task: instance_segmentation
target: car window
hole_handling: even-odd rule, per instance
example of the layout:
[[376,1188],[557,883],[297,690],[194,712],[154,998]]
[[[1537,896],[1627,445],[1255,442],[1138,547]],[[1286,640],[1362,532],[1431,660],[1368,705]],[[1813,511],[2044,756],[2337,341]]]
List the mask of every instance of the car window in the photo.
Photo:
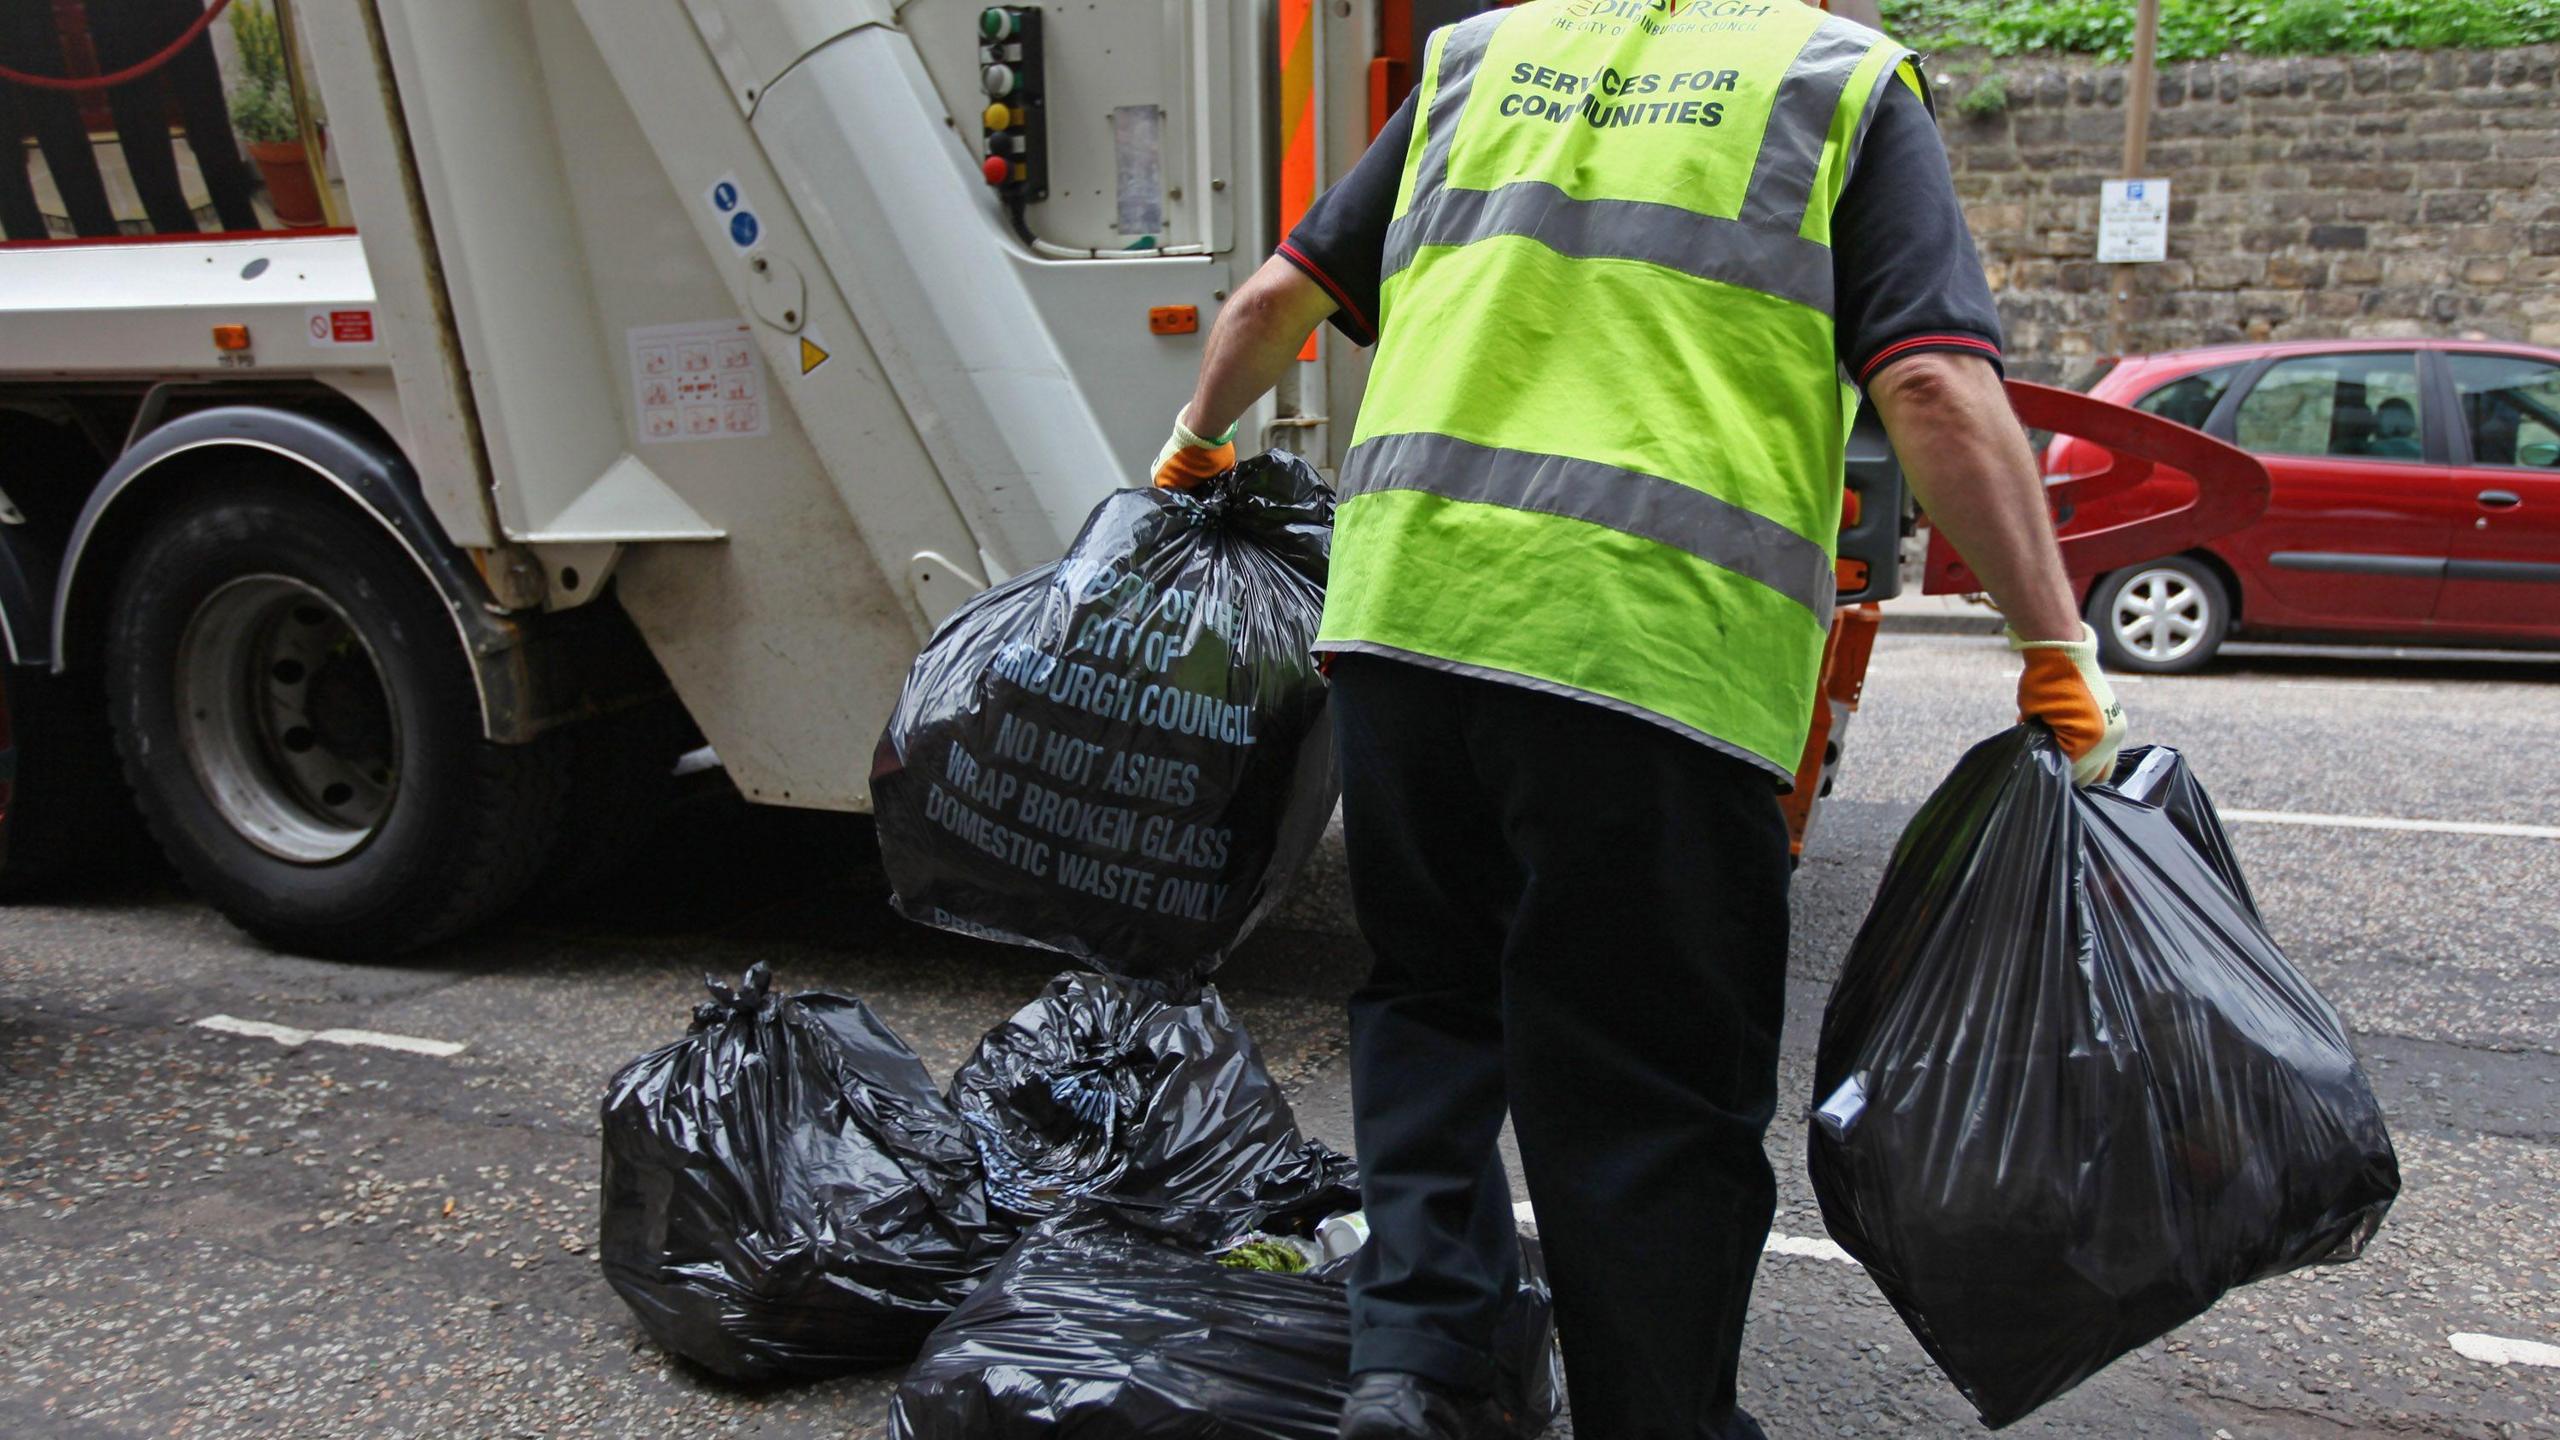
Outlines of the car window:
[[2408,351],[2301,356],[2272,365],[2240,404],[2237,415],[2237,439],[2241,448],[2259,453],[2413,460],[2423,458],[2416,356]]
[[2134,403],[2134,408],[2200,430],[2242,367],[2234,364],[2179,377],[2148,392]]
[[2560,468],[2560,365],[2522,357],[2480,354],[2455,354],[2447,356],[2463,423],[2469,434],[2474,464]]

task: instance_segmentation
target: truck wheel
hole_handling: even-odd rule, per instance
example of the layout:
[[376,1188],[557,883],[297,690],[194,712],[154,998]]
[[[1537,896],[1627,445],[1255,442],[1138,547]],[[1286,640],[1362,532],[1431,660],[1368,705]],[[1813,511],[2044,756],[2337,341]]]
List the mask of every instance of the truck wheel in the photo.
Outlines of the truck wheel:
[[279,948],[333,958],[370,958],[413,949],[462,931],[514,901],[541,870],[557,835],[567,773],[557,745],[499,746],[482,738],[474,678],[440,594],[382,528],[334,500],[270,480],[226,479],[160,517],[133,549],[113,596],[105,667],[113,728],[128,780],[154,837],[188,883],[236,924]]
[[147,855],[104,723],[106,708],[94,671],[56,675],[37,668],[12,668],[0,673],[0,899],[17,899],[49,889],[65,880]]
[[2226,586],[2212,568],[2187,556],[2173,556],[2124,569],[2103,577],[2093,589],[2084,615],[2098,635],[2102,660],[2108,668],[2151,674],[2181,674],[2196,671],[2209,662],[2228,633],[2232,607]]

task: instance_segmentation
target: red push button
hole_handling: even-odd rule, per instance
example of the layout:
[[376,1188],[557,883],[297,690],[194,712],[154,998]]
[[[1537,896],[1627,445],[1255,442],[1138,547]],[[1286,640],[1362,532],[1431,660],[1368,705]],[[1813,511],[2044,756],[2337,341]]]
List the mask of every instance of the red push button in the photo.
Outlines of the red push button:
[[1012,179],[1012,164],[1005,156],[991,155],[984,162],[982,169],[987,183],[991,186],[1002,186]]

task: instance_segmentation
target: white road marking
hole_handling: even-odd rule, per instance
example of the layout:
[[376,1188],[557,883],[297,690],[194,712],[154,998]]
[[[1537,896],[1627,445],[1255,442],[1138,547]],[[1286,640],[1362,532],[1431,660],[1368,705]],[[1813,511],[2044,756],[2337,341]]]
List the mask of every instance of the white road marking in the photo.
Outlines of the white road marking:
[[[1841,1247],[1827,1238],[1811,1238],[1786,1235],[1772,1232],[1764,1243],[1764,1253],[1788,1255],[1837,1261],[1855,1266],[1859,1263]],[[1523,1201],[1514,1205],[1515,1221],[1535,1231],[1537,1226],[1537,1219],[1531,1202]]]
[[2396,694],[2433,692],[2437,687],[2431,684],[2398,681],[2309,680],[2252,681],[2274,688],[2289,688],[2355,691],[2386,691]]
[[1764,1243],[1764,1253],[1788,1255],[1830,1260],[1856,1266],[1859,1262],[1835,1242],[1827,1238],[1810,1238],[1785,1235],[1772,1232]]
[[[2183,678],[2147,676],[2126,672],[2106,671],[2106,678],[2110,686],[2139,685],[2151,678]],[[2023,670],[2002,672],[2000,677],[2004,683],[2015,684],[2023,675]]]
[[466,1044],[366,1030],[337,1028],[314,1031],[263,1021],[243,1019],[219,1014],[196,1021],[195,1026],[233,1035],[270,1040],[291,1049],[317,1043],[392,1050],[444,1059],[462,1052]]
[[331,1029],[318,1032],[313,1037],[315,1041],[361,1047],[380,1048],[439,1058],[445,1058],[463,1052],[465,1044],[359,1029]]
[[2498,1365],[2519,1364],[2547,1368],[2560,1368],[2560,1346],[2538,1342],[2519,1340],[2474,1333],[2458,1333],[2448,1337],[2451,1347],[2466,1358]]
[[2560,840],[2560,826],[2336,815],[2315,813],[2224,809],[2218,812],[2224,821],[2322,827]]
[[244,1037],[269,1039],[289,1048],[297,1048],[312,1041],[315,1032],[263,1021],[245,1020],[219,1014],[194,1022],[199,1027]]

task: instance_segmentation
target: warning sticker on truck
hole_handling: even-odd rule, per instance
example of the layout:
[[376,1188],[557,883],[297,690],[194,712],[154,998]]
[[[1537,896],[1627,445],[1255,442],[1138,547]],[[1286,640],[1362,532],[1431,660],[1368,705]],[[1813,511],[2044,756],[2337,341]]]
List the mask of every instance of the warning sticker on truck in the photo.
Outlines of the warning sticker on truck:
[[370,348],[379,344],[374,312],[364,308],[316,308],[308,311],[306,318],[306,337],[310,345],[329,348],[348,347]]
[[638,441],[658,443],[761,438],[769,434],[769,392],[759,349],[748,325],[736,320],[631,328],[627,333]]

